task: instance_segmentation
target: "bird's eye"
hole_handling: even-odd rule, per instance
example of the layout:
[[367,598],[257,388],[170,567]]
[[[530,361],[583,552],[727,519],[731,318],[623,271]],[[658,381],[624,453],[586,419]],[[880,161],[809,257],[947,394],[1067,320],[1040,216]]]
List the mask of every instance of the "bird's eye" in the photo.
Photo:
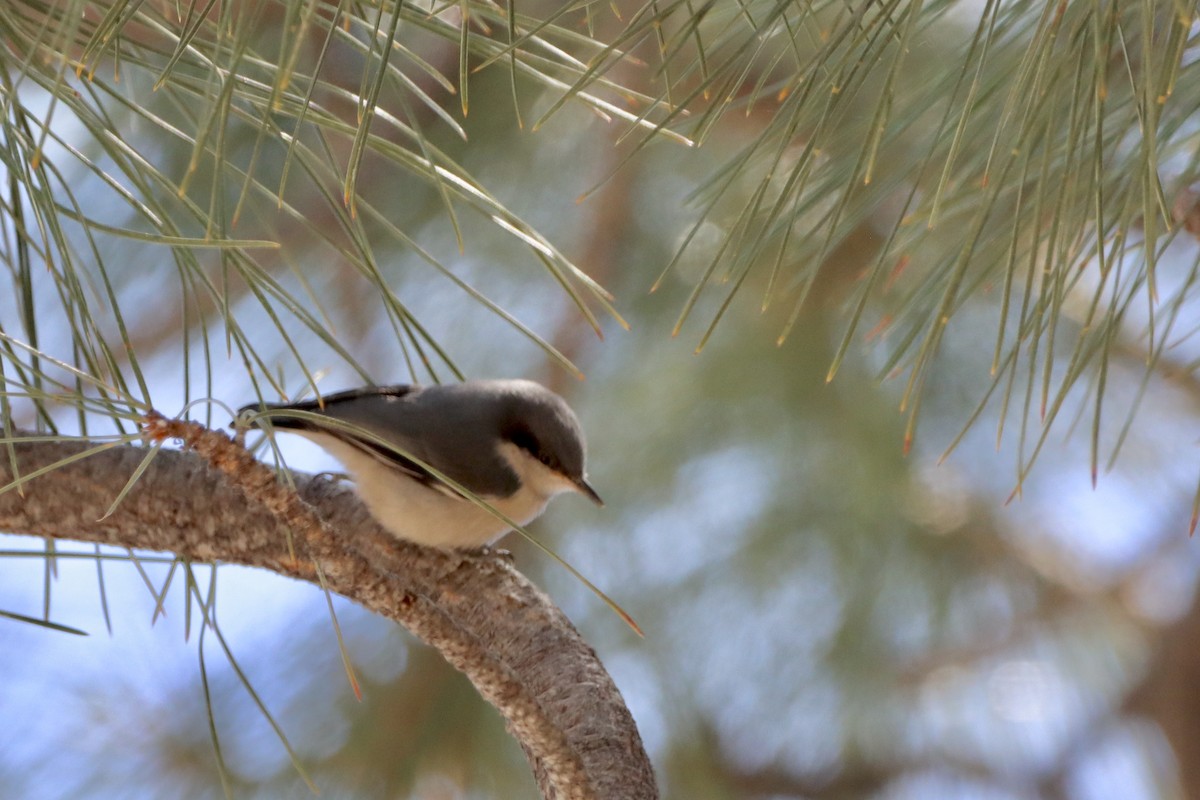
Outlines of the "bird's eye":
[[530,432],[522,428],[511,431],[508,435],[508,438],[514,445],[535,457],[540,458],[541,449],[537,440]]
[[544,451],[539,453],[538,457],[541,462],[542,463],[547,466],[551,466],[552,460],[551,456],[546,452]]

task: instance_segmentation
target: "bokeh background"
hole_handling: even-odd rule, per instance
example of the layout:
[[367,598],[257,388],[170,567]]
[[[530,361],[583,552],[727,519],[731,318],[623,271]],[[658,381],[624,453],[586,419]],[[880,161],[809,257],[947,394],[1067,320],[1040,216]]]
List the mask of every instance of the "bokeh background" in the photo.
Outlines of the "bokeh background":
[[[601,339],[523,245],[479,215],[461,214],[462,251],[436,188],[370,154],[356,189],[381,216],[362,213],[353,236],[315,188],[326,181],[292,165],[287,212],[251,192],[233,234],[285,242],[253,261],[327,331],[324,337],[262,298],[216,251],[197,251],[195,273],[208,275],[224,305],[193,289],[162,243],[94,236],[155,408],[196,418],[225,426],[228,410],[269,392],[268,374],[290,393],[304,392],[307,368],[326,392],[365,382],[431,380],[369,277],[337,246],[361,234],[383,281],[464,375],[534,377],[564,394],[579,413],[590,440],[590,473],[607,506],[561,497],[531,530],[625,606],[647,632],[640,640],[577,581],[516,536],[505,539],[519,566],[554,597],[597,650],[629,702],[668,798],[987,798],[1183,798],[1200,796],[1200,727],[1196,541],[1188,536],[1197,469],[1196,314],[1188,299],[1198,242],[1182,235],[1160,249],[1156,293],[1131,283],[1126,316],[1112,325],[1103,374],[1093,369],[1067,390],[1032,468],[1028,458],[1041,433],[1041,373],[1066,374],[1100,270],[1063,286],[1057,326],[1003,403],[989,392],[1002,292],[987,283],[957,308],[924,381],[915,437],[906,449],[905,383],[885,321],[897,297],[873,293],[845,357],[838,355],[858,286],[905,197],[886,196],[813,265],[804,309],[782,346],[776,344],[803,280],[772,290],[769,267],[725,277],[741,287],[702,351],[697,346],[726,293],[704,293],[676,336],[676,321],[723,239],[722,216],[709,218],[655,286],[698,220],[696,194],[776,108],[760,103],[715,130],[700,149],[621,136],[627,128],[571,102],[533,132],[530,125],[562,92],[521,82],[519,126],[508,71],[499,64],[471,75],[469,114],[435,80],[421,83],[462,127],[465,138],[397,93],[379,104],[424,127],[424,135],[610,292],[627,327],[597,310]],[[53,563],[40,540],[0,536],[0,608],[87,630],[85,638],[0,618],[0,798],[223,797],[210,734],[209,707],[235,797],[304,797],[307,791],[249,683],[327,798],[534,798],[537,792],[519,748],[465,680],[396,626],[335,598],[334,605],[365,696],[357,703],[347,681],[321,590],[242,567],[194,567],[203,594],[217,581],[217,621],[239,669],[191,614],[181,568],[147,558],[138,569],[114,549],[102,564],[87,547],[61,542]],[[115,128],[207,204],[215,165],[146,118],[203,127],[187,104],[153,91],[155,70],[99,58],[93,94]],[[9,41],[5,107],[53,117],[46,153],[84,209],[115,226],[137,228],[140,219],[69,148],[118,173],[96,134],[22,71]],[[30,295],[0,290],[0,325],[27,341],[33,309],[40,349],[71,359],[71,304],[56,291],[55,263],[22,277],[10,194],[4,256],[14,286],[33,286]],[[939,73],[971,43],[984,4],[953,4],[926,33],[907,67],[914,82]],[[285,153],[260,146],[250,123],[224,119],[224,159],[278,179]],[[467,293],[384,224],[385,220],[575,363],[585,381]],[[1147,370],[1146,308],[1180,295],[1178,334]],[[324,57],[326,78],[359,89],[362,53],[336,44]],[[337,470],[319,449],[281,437],[277,446],[291,469]],[[111,433],[113,422],[63,406],[52,413],[64,432]],[[434,68],[454,74],[456,43],[427,36],[418,49]],[[834,142],[869,121],[869,85],[861,105],[830,121]],[[273,5],[254,20],[254,36],[269,42],[288,17]],[[754,203],[754,184],[731,186],[721,208]],[[14,398],[11,415],[21,428],[39,424],[31,405]],[[10,140],[3,170],[10,179],[28,142]],[[253,345],[255,364],[227,335],[230,318]],[[241,188],[227,174],[221,211],[228,220]],[[86,265],[92,243],[70,225],[65,232]],[[325,142],[333,163],[350,156],[345,138]],[[920,120],[893,147],[921,147]],[[1195,149],[1195,116],[1176,137]],[[618,24],[608,8],[594,11],[598,27]],[[1106,406],[1094,435],[1097,380]],[[1195,79],[1193,45],[1181,74]],[[1102,454],[1093,486],[1093,435]],[[318,57],[316,36],[299,63]]]

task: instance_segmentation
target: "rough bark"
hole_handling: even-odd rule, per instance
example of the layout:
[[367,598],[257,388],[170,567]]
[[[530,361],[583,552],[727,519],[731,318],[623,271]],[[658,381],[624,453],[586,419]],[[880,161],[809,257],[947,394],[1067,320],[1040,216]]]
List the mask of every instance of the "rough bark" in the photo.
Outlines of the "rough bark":
[[[350,490],[321,478],[298,476],[295,496],[221,434],[205,432],[219,452],[161,451],[112,515],[103,516],[146,454],[146,448],[121,445],[59,467],[24,484],[23,491],[0,494],[0,530],[170,552],[193,559],[255,566],[316,583],[319,568],[329,589],[406,626],[470,678],[482,695],[498,709],[527,754],[544,798],[652,799],[658,796],[653,772],[635,725],[618,690],[592,650],[553,603],[502,557],[435,551],[396,540],[380,530]],[[19,473],[25,475],[86,451],[94,443],[27,441],[11,445]],[[0,486],[13,480],[12,461],[0,452]]]

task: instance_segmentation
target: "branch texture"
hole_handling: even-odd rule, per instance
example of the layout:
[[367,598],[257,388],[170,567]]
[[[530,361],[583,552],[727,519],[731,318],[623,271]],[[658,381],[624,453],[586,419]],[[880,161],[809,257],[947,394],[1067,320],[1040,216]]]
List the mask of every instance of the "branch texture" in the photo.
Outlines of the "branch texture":
[[[634,722],[620,694],[594,652],[552,602],[504,558],[433,550],[397,540],[380,529],[350,490],[323,479],[296,475],[297,495],[305,503],[263,500],[290,495],[265,468],[221,434],[207,432],[227,459],[163,449],[111,516],[101,519],[147,453],[144,448],[120,445],[55,469],[24,484],[24,496],[13,490],[0,495],[0,530],[170,552],[196,560],[244,564],[319,584],[403,625],[442,653],[500,712],[526,752],[544,798],[654,800],[658,795],[653,772]],[[76,441],[13,443],[18,472],[25,475],[81,453],[94,443]],[[0,457],[0,485],[14,480],[11,460]],[[204,459],[213,460],[243,488],[239,488]]]

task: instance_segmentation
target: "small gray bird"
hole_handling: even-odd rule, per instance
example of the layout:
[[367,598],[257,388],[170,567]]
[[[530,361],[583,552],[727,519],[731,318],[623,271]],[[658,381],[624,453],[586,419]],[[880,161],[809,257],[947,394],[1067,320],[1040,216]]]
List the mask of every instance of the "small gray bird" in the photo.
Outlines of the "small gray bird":
[[[447,476],[521,526],[540,516],[551,497],[565,491],[577,491],[601,506],[603,501],[586,480],[584,436],[576,416],[562,398],[534,382],[523,380],[478,380],[452,385],[410,386],[370,386],[293,404],[248,405],[238,412],[262,412],[255,420],[268,417],[272,427],[292,431],[315,442],[341,462],[354,480],[357,492],[378,522],[393,535],[425,545],[443,548],[476,548],[490,543],[511,529],[505,522],[451,488],[413,460],[349,428],[358,427]],[[293,411],[310,412],[319,418],[280,414]]]

